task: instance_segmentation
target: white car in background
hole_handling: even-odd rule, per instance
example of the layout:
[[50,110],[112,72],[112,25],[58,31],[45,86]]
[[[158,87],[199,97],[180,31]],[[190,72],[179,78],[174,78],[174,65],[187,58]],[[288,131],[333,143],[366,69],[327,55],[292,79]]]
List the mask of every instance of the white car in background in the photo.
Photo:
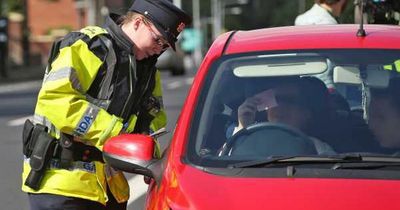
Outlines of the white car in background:
[[178,45],[176,45],[176,51],[174,52],[172,48],[168,48],[165,52],[161,54],[157,61],[156,66],[160,71],[166,71],[164,70],[170,71],[172,75],[181,75],[185,74],[185,69],[184,60],[185,56],[184,52],[180,49]]

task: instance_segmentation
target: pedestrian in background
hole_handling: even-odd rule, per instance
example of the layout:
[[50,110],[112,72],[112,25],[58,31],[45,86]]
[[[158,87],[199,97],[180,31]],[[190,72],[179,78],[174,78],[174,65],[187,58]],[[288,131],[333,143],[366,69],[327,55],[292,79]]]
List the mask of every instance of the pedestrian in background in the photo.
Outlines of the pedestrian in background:
[[295,21],[295,25],[308,25],[333,24],[338,24],[338,20],[337,19],[342,13],[344,11],[347,4],[348,0],[315,0],[315,2],[311,9],[310,9],[304,13],[298,16],[297,17]]
[[53,44],[42,87],[38,96],[33,122],[26,121],[23,134],[24,146],[23,191],[28,193],[31,210],[58,209],[90,210],[99,209],[126,209],[129,196],[129,187],[123,173],[112,168],[102,160],[102,148],[107,139],[122,133],[149,133],[166,126],[166,117],[162,103],[161,81],[155,66],[158,56],[169,47],[175,48],[175,43],[180,32],[191,22],[191,18],[183,11],[167,0],[135,0],[127,15],[121,16],[112,13],[107,19],[105,27],[90,26],[69,34]]
[[[320,25],[339,24],[338,19],[347,6],[348,0],[315,0],[314,5],[309,10],[302,14],[296,17],[295,21],[295,25]],[[342,97],[336,93],[336,88],[333,82],[333,73],[331,69],[321,74],[314,75],[324,82],[330,91],[333,105],[337,107],[337,108],[341,107],[341,101],[343,101]]]

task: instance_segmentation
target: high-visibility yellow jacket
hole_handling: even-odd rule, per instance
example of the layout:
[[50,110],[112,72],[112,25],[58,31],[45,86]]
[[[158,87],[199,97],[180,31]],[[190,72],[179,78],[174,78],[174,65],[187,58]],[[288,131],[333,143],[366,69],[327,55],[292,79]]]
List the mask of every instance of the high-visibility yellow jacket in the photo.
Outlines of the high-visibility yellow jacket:
[[[121,29],[115,24],[113,20],[109,19],[106,28],[94,27],[87,27],[77,32],[72,32],[59,42],[58,49],[53,59],[49,63],[37,101],[34,118],[34,122],[46,125],[49,129],[50,134],[56,138],[60,138],[60,132],[72,135],[87,145],[91,145],[101,150],[106,140],[123,132],[144,132],[143,128],[157,130],[166,126],[166,115],[162,105],[162,92],[159,72],[154,67],[156,59],[149,59],[138,63],[130,53],[132,45],[122,33]],[[118,202],[128,201],[129,195],[129,186],[123,174],[107,165],[97,161],[89,162],[75,161],[70,169],[60,169],[57,160],[52,159],[50,167],[46,172],[39,190],[36,191],[23,184],[22,190],[31,193],[47,193],[86,199],[106,204],[107,200],[107,186]],[[141,103],[150,97],[156,98],[159,102],[160,108],[156,113],[142,108]],[[124,115],[120,110],[126,108],[129,92],[130,87],[134,87],[133,102],[129,104],[128,115]],[[30,171],[29,158],[25,157],[22,177],[24,182]],[[129,71],[133,72],[132,86],[127,87],[126,79],[130,76]]]
[[398,72],[400,72],[400,60],[396,60],[396,61],[393,62],[395,63],[389,64],[384,66],[384,69],[387,70],[391,71],[394,70]]

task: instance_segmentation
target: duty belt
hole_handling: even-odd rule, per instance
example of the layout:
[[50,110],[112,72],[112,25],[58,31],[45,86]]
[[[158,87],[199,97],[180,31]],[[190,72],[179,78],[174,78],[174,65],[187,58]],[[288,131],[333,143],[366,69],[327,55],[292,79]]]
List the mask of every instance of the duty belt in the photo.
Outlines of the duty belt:
[[[38,190],[39,188],[45,172],[48,167],[57,166],[57,168],[69,169],[78,163],[83,163],[85,169],[88,170],[94,169],[93,165],[93,161],[105,162],[102,157],[102,152],[95,147],[84,144],[80,142],[74,141],[72,136],[62,133],[60,135],[60,139],[56,139],[48,133],[48,129],[46,126],[39,124],[33,124],[30,120],[26,120],[23,131],[23,152],[26,157],[29,158],[29,162],[31,169],[28,176],[25,180],[24,185],[28,186],[33,189]],[[51,160],[57,160],[55,162]]]
[[[90,162],[95,161],[104,162],[102,152],[94,146],[90,146],[80,142],[74,141],[72,136],[64,134],[62,134],[60,139],[57,144],[53,154],[53,158],[61,160],[61,167],[63,164],[71,164],[72,161],[77,161]],[[70,166],[66,165],[67,169]]]
[[[90,162],[95,161],[104,162],[103,158],[102,153],[100,150],[93,146],[86,145],[82,143],[78,142],[74,142],[73,144],[74,144],[73,148],[71,149],[72,155],[72,161],[77,161]],[[69,150],[65,148],[64,148],[59,144],[57,144],[55,150],[53,157],[53,158],[58,159],[63,159],[62,155],[62,151],[65,150]]]

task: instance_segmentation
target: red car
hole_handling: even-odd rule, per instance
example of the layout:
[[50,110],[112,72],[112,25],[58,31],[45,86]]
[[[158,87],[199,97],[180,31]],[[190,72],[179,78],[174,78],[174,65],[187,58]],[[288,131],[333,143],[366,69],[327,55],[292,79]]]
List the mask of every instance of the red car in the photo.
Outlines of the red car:
[[210,48],[196,76],[175,128],[171,143],[160,159],[154,158],[154,142],[152,137],[134,134],[121,135],[108,140],[104,147],[104,158],[115,167],[128,172],[145,175],[149,183],[145,209],[170,209],[175,210],[194,209],[215,210],[226,209],[364,209],[400,209],[400,133],[398,128],[400,124],[399,82],[400,62],[400,26],[364,25],[366,36],[357,36],[359,25],[337,25],[332,26],[294,26],[245,31],[234,31],[221,35]]

